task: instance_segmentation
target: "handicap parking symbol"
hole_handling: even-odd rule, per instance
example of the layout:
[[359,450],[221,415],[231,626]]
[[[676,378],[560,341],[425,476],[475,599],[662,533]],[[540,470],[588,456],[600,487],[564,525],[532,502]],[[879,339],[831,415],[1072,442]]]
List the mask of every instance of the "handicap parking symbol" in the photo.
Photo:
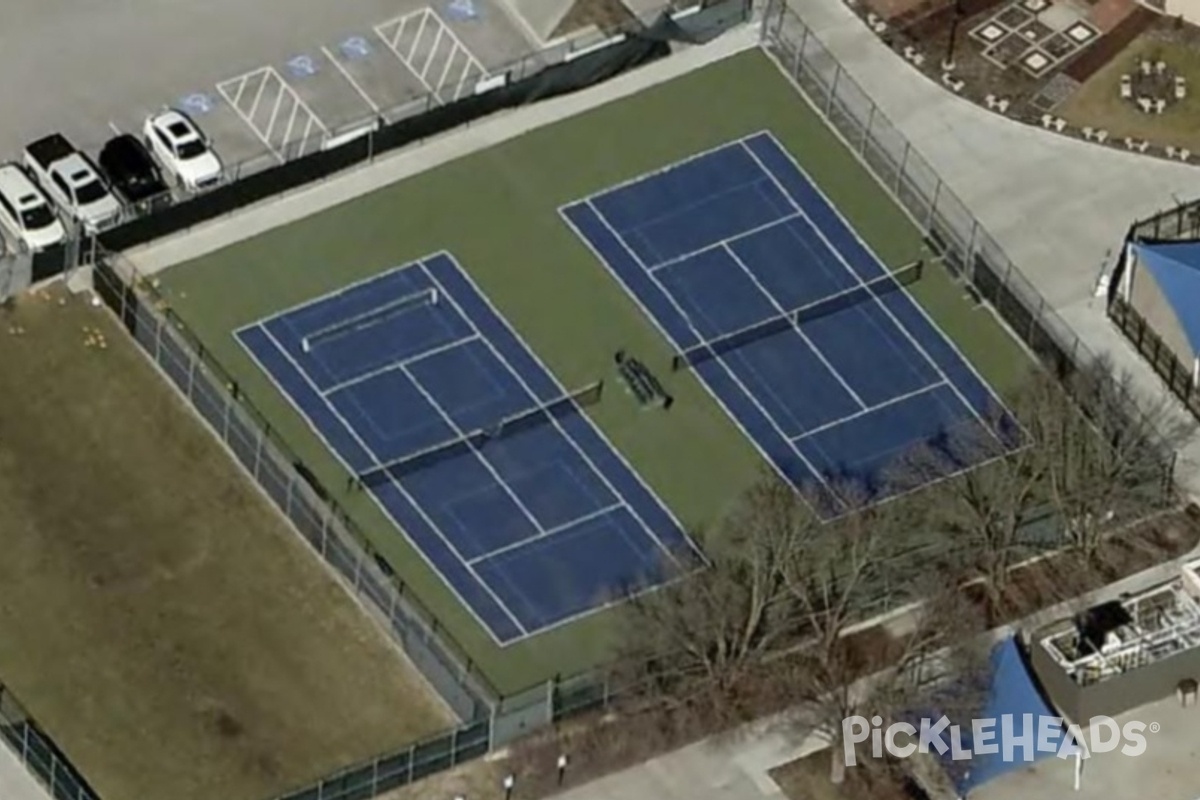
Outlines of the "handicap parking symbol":
[[180,109],[189,114],[194,115],[201,115],[209,113],[214,108],[214,102],[211,96],[203,93],[193,93],[181,98],[179,103]]
[[371,51],[371,47],[365,38],[360,36],[352,36],[340,43],[339,49],[343,56],[348,60],[357,60],[367,57]]
[[290,74],[296,78],[303,78],[312,76],[316,74],[318,69],[314,59],[308,55],[299,55],[290,59],[286,62],[287,68]]
[[451,18],[457,20],[473,20],[478,18],[479,13],[474,0],[450,0],[445,6],[447,15]]

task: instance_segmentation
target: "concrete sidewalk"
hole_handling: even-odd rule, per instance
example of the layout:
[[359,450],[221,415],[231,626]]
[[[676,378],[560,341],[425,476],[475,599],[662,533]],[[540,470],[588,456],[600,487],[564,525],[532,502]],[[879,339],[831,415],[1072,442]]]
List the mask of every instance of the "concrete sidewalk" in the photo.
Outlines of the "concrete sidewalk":
[[49,793],[30,774],[20,762],[14,753],[5,745],[0,742],[0,800],[51,800]]
[[[1077,140],[1010,120],[951,93],[925,77],[873,35],[841,0],[790,0],[802,20],[1004,250],[1009,258],[1095,355],[1108,356],[1119,369],[1129,372],[1147,404],[1156,402],[1167,393],[1161,381],[1106,317],[1104,303],[1094,297],[1098,277],[1111,262],[1132,222],[1200,195],[1200,168],[1156,159]],[[1200,497],[1200,436],[1182,444],[1178,478],[1193,497]],[[1181,419],[1188,414],[1176,404]]]

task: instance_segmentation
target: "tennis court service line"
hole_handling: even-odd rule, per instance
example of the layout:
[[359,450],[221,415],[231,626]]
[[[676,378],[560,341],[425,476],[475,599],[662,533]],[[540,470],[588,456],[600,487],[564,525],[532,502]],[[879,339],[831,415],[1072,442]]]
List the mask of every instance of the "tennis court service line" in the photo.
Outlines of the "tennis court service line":
[[553,536],[569,529],[611,513],[628,507],[626,503],[622,501],[589,513],[548,529],[541,530],[536,534],[503,546],[465,562],[469,567],[482,562],[533,543]]
[[478,340],[482,338],[476,333],[429,349],[404,359],[390,363],[340,382],[320,392],[322,397],[326,398],[335,393],[395,370],[402,369],[430,357]]
[[498,472],[476,444],[468,436],[467,432],[462,429],[410,371],[405,367],[400,368],[417,389],[451,428],[457,436],[465,441],[470,452],[485,468],[497,483],[529,520],[538,531],[544,530],[536,518],[507,482]]
[[[528,636],[529,632],[488,583],[471,568],[454,544],[428,515],[426,511],[398,481],[392,480],[389,475],[389,481],[401,493],[450,552],[470,573],[477,583],[522,634]],[[320,391],[310,376],[282,346],[270,330],[263,326],[262,331],[272,344],[297,372],[313,392],[378,468],[382,463],[377,454],[366,443],[336,407],[320,396]],[[494,640],[499,641],[492,630],[458,592],[450,581],[446,581],[458,600],[469,609],[480,626],[487,630]],[[317,427],[312,427],[326,446],[338,459],[349,474],[353,475],[357,473]],[[372,492],[372,497],[387,518],[403,533],[404,527],[376,494]],[[434,571],[440,572],[424,550],[405,535]],[[289,398],[302,416],[307,416],[298,399],[278,388]]]
[[[844,505],[825,477],[793,443],[774,416],[768,412],[723,358],[714,359],[739,388],[744,398],[750,402],[805,466],[813,477],[825,488],[836,501]],[[607,219],[589,200],[585,204],[632,259],[645,270],[660,292],[700,342],[705,340],[690,316],[659,278],[648,271],[638,255],[630,248],[621,234],[615,230]],[[710,393],[726,411],[730,418],[738,419],[713,389],[704,382]],[[773,458],[763,449],[763,455],[785,480],[791,480],[778,466]],[[682,350],[675,338],[663,329],[676,350]],[[751,441],[757,440],[747,433]]]
[[[960,389],[946,374],[939,364],[931,357],[926,349],[896,317],[886,303],[879,301],[879,307],[941,378],[948,384],[959,400],[991,435],[995,439],[1004,447],[1005,444],[993,429],[983,418],[980,412],[965,398]],[[743,140],[742,146],[750,156],[771,179],[796,210],[808,220],[821,240],[853,278],[861,284],[865,284],[865,280],[848,262],[845,255],[839,249],[834,247],[825,234],[778,179]],[[889,271],[865,245],[864,250],[872,259],[877,267],[885,272]],[[947,338],[938,326],[932,326],[943,338]],[[836,218],[840,224],[846,224],[842,218]],[[909,302],[915,304],[914,300],[908,298]],[[830,205],[826,200],[826,207]]]
[[[809,348],[829,371],[842,387],[861,408],[866,409],[867,405],[835,368],[822,352],[798,324],[793,324],[792,327]],[[772,293],[768,291],[740,257],[730,248],[726,246],[725,250],[728,254],[767,299],[780,315],[786,315],[788,311]]]
[[[797,219],[802,219],[800,213],[794,213],[780,217],[767,223],[761,224],[688,253],[646,268],[646,272],[653,273],[663,269],[678,265],[696,256],[724,248],[740,240]],[[599,209],[594,209],[599,216]]]
[[[529,396],[537,403],[540,398],[512,363],[499,351],[489,337],[483,335],[474,319],[445,288],[423,261],[420,265],[422,270],[483,340],[490,351],[508,370]],[[616,489],[609,477],[595,462],[575,438],[562,425],[558,418],[551,414],[551,422],[559,433],[602,482],[614,497],[624,499],[625,495]],[[453,258],[446,254],[456,269],[502,328],[515,341],[524,345],[524,341],[508,320],[500,313],[491,300]],[[635,478],[653,499],[658,497],[624,459],[620,452],[576,403],[575,411],[609,449],[619,457]],[[640,525],[643,531],[674,564],[678,562],[672,550],[654,534],[654,530],[642,517],[632,505],[627,504],[630,512]],[[553,381],[557,390],[564,395],[568,393],[563,385],[540,357],[526,346],[536,362]],[[687,542],[697,549],[689,537]]]
[[947,380],[940,380],[926,386],[888,399],[875,405],[838,419],[831,421],[809,430],[795,437],[791,441],[796,442],[827,430],[844,424],[882,409],[905,401],[948,385]]

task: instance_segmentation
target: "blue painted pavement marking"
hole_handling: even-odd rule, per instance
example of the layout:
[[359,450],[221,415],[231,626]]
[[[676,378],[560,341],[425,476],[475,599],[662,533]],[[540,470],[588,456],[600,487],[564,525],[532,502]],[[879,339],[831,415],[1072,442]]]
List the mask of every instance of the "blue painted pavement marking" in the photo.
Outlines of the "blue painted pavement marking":
[[289,59],[286,63],[287,68],[292,77],[299,78],[311,77],[318,72],[318,67],[313,57],[305,54],[302,54]]
[[215,103],[213,99],[210,95],[203,93],[192,93],[181,98],[179,102],[179,109],[191,115],[201,115],[209,113],[214,107]]
[[363,36],[352,36],[342,41],[339,45],[339,50],[343,57],[349,60],[360,60],[366,57],[373,51],[368,41]]
[[474,0],[451,0],[445,4],[445,12],[450,19],[462,21],[469,20],[474,20],[479,18],[479,12]]

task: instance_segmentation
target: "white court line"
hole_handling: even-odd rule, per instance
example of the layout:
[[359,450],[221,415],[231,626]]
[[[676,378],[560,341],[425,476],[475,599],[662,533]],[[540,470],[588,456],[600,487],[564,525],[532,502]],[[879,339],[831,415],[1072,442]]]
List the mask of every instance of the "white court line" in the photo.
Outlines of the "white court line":
[[756,226],[729,237],[720,240],[690,253],[660,263],[652,267],[647,268],[648,272],[652,273],[668,267],[677,265],[694,257],[727,246],[740,240],[765,231],[777,226],[800,218],[799,214],[794,213],[765,224]]
[[[739,140],[743,147],[748,139],[765,135],[788,160],[796,171],[821,198],[826,206],[867,253],[871,255],[883,271],[890,272],[874,250],[850,223],[842,212],[828,197],[824,191],[808,174],[789,150],[782,145],[772,131],[765,129]],[[990,395],[996,407],[1008,414],[1028,437],[1028,432],[996,392],[992,385],[963,353],[953,338],[946,334],[931,316],[929,312],[906,291],[905,296],[909,303],[941,337]],[[895,202],[894,193],[884,187],[885,192]]]
[[[697,559],[704,564],[710,563],[707,557],[692,538],[676,515],[659,497],[590,417],[576,403],[576,412],[608,450],[610,455],[615,456],[663,513],[672,521]],[[482,301],[502,327],[551,380],[561,396],[568,395],[567,389],[540,356],[528,346],[524,340],[474,280],[448,251],[442,251],[428,256],[425,261],[442,255],[451,262],[461,277]],[[682,580],[687,576],[680,576],[626,594],[616,599],[595,605],[512,640],[510,644],[557,629],[623,604],[632,598],[653,592]],[[624,495],[616,490],[606,474],[599,469],[573,436],[569,435],[555,417],[552,423],[601,480],[614,496],[624,501]],[[680,565],[672,550],[663,543],[634,507],[627,502],[622,502],[647,536],[655,542],[672,563]],[[485,337],[491,349],[506,365],[531,396],[537,397],[510,363],[496,352],[494,345]],[[440,283],[422,263],[422,270],[444,291]],[[590,242],[580,237],[590,249]],[[474,320],[467,316],[468,320],[474,325]],[[456,301],[455,306],[462,312]]]
[[626,509],[625,503],[617,503],[592,512],[552,528],[540,531],[539,533],[501,547],[466,562],[467,566],[472,566],[483,561],[488,560],[557,534],[615,511]]
[[[852,388],[828,360],[820,349],[812,342],[810,338],[802,329],[800,325],[793,322],[791,326],[820,361],[830,372],[852,398],[865,410],[868,406]],[[725,251],[738,265],[775,308],[780,315],[786,316],[788,312],[778,301],[761,283],[739,256],[730,247],[725,247]]]
[[479,339],[479,335],[471,335],[423,351],[410,357],[395,361],[335,384],[320,392],[323,399],[327,399],[330,395],[397,369],[405,369],[409,366],[425,359]]
[[326,57],[371,108],[377,114],[381,113],[381,109],[346,68],[327,47],[322,46],[321,50]]
[[[915,338],[906,326],[902,325],[889,308],[878,297],[874,301],[893,323],[950,387],[962,403],[979,421],[992,437],[1003,445],[995,431],[985,421],[978,410],[963,396],[960,389],[950,380],[941,367]],[[832,245],[824,233],[803,210],[774,174],[770,172],[754,152],[743,141],[742,146],[774,183],[780,191],[800,214],[804,216],[822,241],[854,279],[861,285],[865,286],[866,282],[849,265],[844,254]],[[880,263],[885,275],[892,272]],[[872,251],[865,251],[874,258]]]
[[400,367],[412,383],[443,419],[452,429],[457,437],[466,440],[471,453],[479,460],[499,485],[540,533],[545,530],[530,510],[498,472],[482,451],[467,435],[467,431],[463,430],[443,408],[437,400],[425,388],[416,377],[406,367]]
[[893,397],[887,400],[842,418],[821,425],[795,437],[790,441],[797,442],[829,429],[834,428],[887,407],[913,398],[946,385],[946,381],[942,380],[913,391]]
[[[624,495],[616,489],[609,479],[574,438],[563,427],[558,418],[551,414],[551,422],[559,433],[572,447],[615,498],[619,499],[665,554],[674,561],[674,554],[653,534],[653,530],[625,500]],[[531,354],[546,375],[550,376],[563,396],[570,396],[568,391],[511,326],[469,276],[449,253],[443,253],[466,279],[475,291],[509,334],[527,354]],[[483,340],[493,354],[509,371],[513,377],[524,389],[529,397],[538,402],[539,398],[522,376],[496,347],[489,337],[483,336]],[[426,273],[468,322],[479,333],[478,326],[432,273],[422,265]],[[591,421],[576,402],[572,401],[576,412],[589,423],[600,439],[615,453],[620,453]],[[656,495],[643,483],[649,494],[657,500]],[[636,472],[630,467],[630,473],[636,477]]]
[[[528,635],[529,631],[495,593],[467,563],[453,544],[430,518],[421,504],[416,502],[405,488],[389,474],[388,481],[403,495],[431,529],[484,590],[522,633]],[[383,465],[377,454],[363,441],[357,432],[333,405],[326,402],[327,408],[338,420],[348,433],[374,462],[376,468]],[[421,547],[413,542],[414,547],[449,587],[462,604],[468,609],[483,628],[502,646],[494,632],[461,597],[451,581],[438,570]],[[263,333],[298,372],[313,391],[319,395],[319,391],[306,371],[301,368],[264,325]],[[357,474],[324,436],[316,425],[309,425],[351,475]],[[404,528],[375,493],[371,492],[371,496],[400,532],[404,533]],[[276,384],[279,390],[305,419],[311,419],[303,410],[295,398]],[[251,349],[247,348],[255,362],[271,377],[271,372],[263,367]]]
[[[760,412],[779,436],[805,465],[813,476],[841,503],[841,500],[825,478],[801,452],[792,444],[791,439],[783,430],[778,422],[761,404],[758,399],[745,385],[722,357],[714,359],[738,386],[746,397]],[[649,273],[639,256],[634,252],[600,212],[589,201],[585,201],[588,207],[596,216],[633,260],[643,269],[669,303],[673,306],[684,322],[698,338],[701,343],[705,340],[688,315],[675,298],[655,275]],[[793,483],[771,457],[767,456],[768,463],[772,464],[788,483]],[[668,333],[668,340],[672,342],[676,350],[682,350],[677,342]],[[729,409],[722,401],[721,404],[728,413]],[[757,443],[755,439],[747,434],[752,442]],[[707,381],[700,381],[707,386]],[[731,418],[736,419],[731,413]]]
[[[590,199],[571,201],[558,209],[560,218],[576,235],[578,239],[604,267],[665,340],[678,352],[685,349],[665,327],[658,316],[650,311],[639,294],[633,289],[598,250],[594,244],[565,213],[568,209],[578,206],[586,206],[612,231],[606,220],[591,204]],[[695,378],[743,435],[759,453],[763,460],[790,486],[792,481],[757,439],[749,431],[721,396],[698,374]],[[618,236],[618,241],[628,253],[629,247]],[[663,291],[659,283],[659,292]]]

